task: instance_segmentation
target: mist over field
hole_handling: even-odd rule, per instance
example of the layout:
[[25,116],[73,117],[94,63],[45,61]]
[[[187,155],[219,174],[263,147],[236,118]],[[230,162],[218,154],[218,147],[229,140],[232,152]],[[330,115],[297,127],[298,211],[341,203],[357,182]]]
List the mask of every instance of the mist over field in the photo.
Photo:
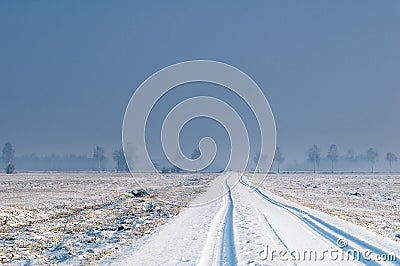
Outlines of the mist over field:
[[[130,97],[137,87],[151,74],[170,64],[189,59],[210,59],[232,64],[251,76],[259,85],[269,101],[275,117],[278,137],[277,142],[285,158],[282,170],[312,170],[312,164],[306,162],[308,149],[315,143],[320,149],[321,157],[325,157],[331,144],[337,144],[340,157],[335,168],[339,171],[368,171],[369,165],[362,160],[356,163],[350,163],[344,159],[349,149],[354,149],[356,155],[364,156],[370,147],[377,149],[379,156],[375,171],[389,171],[389,165],[385,158],[387,151],[400,155],[400,128],[397,117],[400,112],[399,67],[399,3],[395,1],[354,3],[294,3],[272,2],[225,4],[160,3],[156,6],[148,3],[115,3],[111,6],[101,1],[93,7],[92,3],[19,2],[3,1],[0,5],[1,40],[0,47],[0,112],[2,116],[0,135],[0,145],[10,141],[16,150],[17,170],[91,170],[97,167],[89,160],[96,145],[103,147],[108,161],[104,164],[107,169],[113,169],[112,152],[121,148],[121,127],[125,109]],[[159,131],[162,119],[177,102],[194,95],[208,95],[220,98],[232,105],[239,114],[244,117],[252,140],[251,157],[256,156],[258,143],[256,122],[245,103],[229,91],[213,84],[187,84],[176,88],[159,101],[151,115],[155,117],[147,129],[149,142],[154,144],[150,151],[155,160],[167,165],[159,147]],[[226,140],[226,133],[218,124],[200,119],[189,123],[182,133],[181,140],[183,152],[189,156],[198,146],[198,138],[212,134],[218,145],[218,154],[212,169],[219,170],[227,160],[230,148]],[[322,160],[317,170],[329,170],[329,163]],[[399,163],[394,163],[392,171],[400,171]],[[80,163],[71,155],[81,158]]]

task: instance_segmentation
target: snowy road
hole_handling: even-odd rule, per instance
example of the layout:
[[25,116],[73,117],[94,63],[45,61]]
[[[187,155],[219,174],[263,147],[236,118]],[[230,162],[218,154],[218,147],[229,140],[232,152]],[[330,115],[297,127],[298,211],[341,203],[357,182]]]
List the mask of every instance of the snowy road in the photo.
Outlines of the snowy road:
[[263,189],[251,187],[248,180],[235,173],[227,173],[216,179],[211,185],[209,190],[213,193],[216,191],[225,192],[224,196],[218,200],[206,205],[188,208],[183,211],[149,238],[137,241],[133,247],[121,251],[119,260],[115,264],[145,265],[304,265],[400,265],[400,245],[390,240],[376,235],[363,228],[319,212],[298,205],[276,196]]

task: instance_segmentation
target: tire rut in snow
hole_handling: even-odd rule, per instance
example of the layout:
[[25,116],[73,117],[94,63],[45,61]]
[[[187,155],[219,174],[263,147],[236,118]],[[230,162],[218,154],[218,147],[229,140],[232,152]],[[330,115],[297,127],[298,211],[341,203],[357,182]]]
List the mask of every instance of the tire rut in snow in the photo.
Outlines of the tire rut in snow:
[[230,187],[226,184],[228,188],[228,195],[227,193],[228,205],[227,210],[224,221],[224,226],[222,240],[222,246],[221,259],[222,265],[234,265],[237,263],[236,252],[234,243],[233,220],[233,204]]
[[206,242],[199,260],[198,265],[236,265],[237,263],[236,251],[234,243],[233,220],[233,202],[230,188],[226,180],[223,184],[227,192],[223,199],[220,209],[213,220],[207,236]]
[[[291,252],[285,243],[274,229],[270,223],[265,215],[258,209],[257,208],[257,213],[269,237],[273,242],[275,245],[275,250],[285,250],[289,253]],[[286,264],[294,266],[298,265],[293,261],[287,261]]]
[[[319,218],[305,211],[295,207],[275,201],[263,193],[257,188],[245,182],[241,176],[239,182],[243,185],[252,189],[263,199],[276,206],[281,208],[285,210],[298,219],[311,231],[315,232],[322,237],[334,245],[336,245],[338,238],[342,238],[351,241],[365,250],[369,250],[376,254],[386,254],[387,252],[350,234]],[[381,265],[378,263],[370,260],[366,260],[362,255],[359,261],[366,265]],[[342,250],[346,251],[353,250],[358,250],[361,254],[362,250],[358,249],[355,247],[349,244]],[[335,232],[338,236],[329,232],[325,229],[323,227],[327,228],[331,231]],[[395,262],[399,259],[396,255]]]

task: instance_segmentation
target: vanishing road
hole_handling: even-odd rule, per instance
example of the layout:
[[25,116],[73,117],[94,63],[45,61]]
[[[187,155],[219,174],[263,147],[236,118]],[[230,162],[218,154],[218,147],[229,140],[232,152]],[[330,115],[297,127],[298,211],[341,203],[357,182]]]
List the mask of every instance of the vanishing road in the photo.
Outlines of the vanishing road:
[[113,263],[127,265],[400,265],[400,245],[393,241],[376,235],[363,228],[342,220],[317,211],[306,208],[276,196],[264,189],[252,187],[248,179],[236,173],[226,173],[217,178],[210,186],[210,190],[217,189],[225,191],[224,196],[214,202],[196,207],[189,207],[184,210],[150,237],[136,242],[132,247],[121,251],[120,260]]

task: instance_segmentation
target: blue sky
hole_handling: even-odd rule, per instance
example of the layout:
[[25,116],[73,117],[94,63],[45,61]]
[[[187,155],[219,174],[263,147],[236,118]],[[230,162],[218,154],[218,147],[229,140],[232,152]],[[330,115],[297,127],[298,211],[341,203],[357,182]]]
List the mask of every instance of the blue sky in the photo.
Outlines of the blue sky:
[[330,143],[337,143],[342,154],[352,147],[363,153],[370,146],[376,147],[380,152],[393,151],[400,155],[400,125],[398,121],[400,112],[400,1],[258,1],[190,3],[183,1],[170,2],[100,1],[0,1],[0,115],[0,144],[11,140],[18,153],[77,153],[90,154],[95,145],[101,145],[109,152],[121,146],[121,128],[124,111],[131,95],[139,84],[154,72],[173,63],[195,59],[207,59],[225,62],[241,69],[253,78],[263,90],[269,101],[275,115],[278,133],[278,143],[288,159],[301,160],[307,148],[316,142],[325,154]]

